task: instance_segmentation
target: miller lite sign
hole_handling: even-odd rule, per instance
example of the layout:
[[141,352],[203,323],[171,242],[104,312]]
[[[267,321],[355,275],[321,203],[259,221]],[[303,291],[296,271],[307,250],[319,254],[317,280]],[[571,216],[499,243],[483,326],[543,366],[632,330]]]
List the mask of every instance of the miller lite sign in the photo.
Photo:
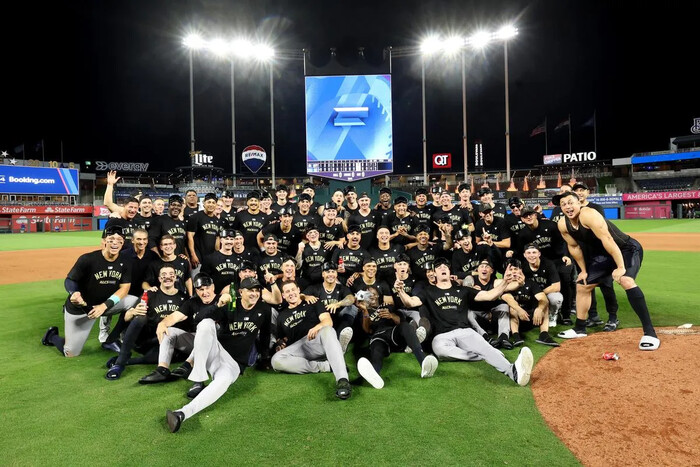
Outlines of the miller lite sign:
[[265,150],[262,147],[255,145],[245,147],[242,153],[242,161],[245,166],[253,173],[257,173],[261,167],[265,164],[267,157]]
[[200,151],[194,151],[189,153],[192,160],[192,166],[195,167],[195,166],[202,167],[200,166],[208,167],[212,166],[213,162],[213,156],[203,153]]
[[447,169],[451,168],[451,153],[437,153],[433,155],[432,160],[434,169]]

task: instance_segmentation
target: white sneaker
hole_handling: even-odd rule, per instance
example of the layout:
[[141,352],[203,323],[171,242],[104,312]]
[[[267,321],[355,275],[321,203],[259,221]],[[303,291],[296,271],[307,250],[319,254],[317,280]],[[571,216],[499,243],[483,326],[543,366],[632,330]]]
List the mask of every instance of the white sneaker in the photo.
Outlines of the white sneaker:
[[327,360],[323,360],[321,361],[316,361],[317,364],[319,369],[319,372],[331,372],[331,368],[330,364]]
[[534,361],[533,355],[531,351],[528,347],[523,347],[514,363],[514,367],[515,373],[513,378],[516,383],[521,386],[525,386],[529,383]]
[[419,343],[420,343],[424,342],[427,336],[427,330],[422,326],[421,326],[416,329],[416,335],[418,339]]
[[346,327],[340,332],[339,336],[339,340],[343,354],[345,354],[346,351],[352,338],[354,333],[352,327]]
[[650,336],[644,335],[641,339],[639,345],[639,350],[645,350],[650,351],[658,349],[660,345],[660,339]]
[[363,357],[358,360],[357,367],[358,371],[363,378],[376,389],[380,389],[384,387],[384,382],[380,375],[376,371],[369,360]]
[[421,378],[429,378],[433,376],[438,366],[438,362],[437,358],[432,355],[427,355],[423,361],[421,367]]
[[587,333],[581,333],[576,331],[572,328],[565,331],[559,332],[557,335],[557,337],[566,339],[570,339],[587,337]]

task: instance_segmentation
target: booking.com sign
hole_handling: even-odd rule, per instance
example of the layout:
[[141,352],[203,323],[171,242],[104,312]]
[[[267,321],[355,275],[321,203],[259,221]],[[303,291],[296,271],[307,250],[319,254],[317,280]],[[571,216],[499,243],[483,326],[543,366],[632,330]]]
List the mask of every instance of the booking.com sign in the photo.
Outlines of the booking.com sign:
[[437,153],[432,156],[433,169],[447,169],[451,168],[451,153]]

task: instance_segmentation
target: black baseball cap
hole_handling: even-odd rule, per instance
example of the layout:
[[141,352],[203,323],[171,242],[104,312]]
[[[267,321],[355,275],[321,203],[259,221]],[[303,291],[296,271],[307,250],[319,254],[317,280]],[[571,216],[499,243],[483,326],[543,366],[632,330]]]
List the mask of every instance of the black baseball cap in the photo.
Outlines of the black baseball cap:
[[363,266],[367,264],[374,263],[376,264],[377,262],[375,258],[371,256],[366,256],[363,260],[362,264]]
[[242,280],[239,287],[241,289],[260,289],[263,287],[262,286],[259,281],[255,278],[250,278],[250,277]]
[[214,193],[210,193],[212,192],[205,194],[204,199],[205,202],[209,200],[213,200],[217,201],[218,199],[217,195]]
[[508,204],[511,208],[514,207],[520,206],[524,204],[520,197],[515,196],[510,198],[509,197]]
[[480,198],[486,194],[490,194],[493,193],[493,192],[490,187],[481,187],[483,188],[479,189],[477,193]]
[[432,269],[436,269],[438,267],[442,265],[445,265],[449,267],[451,266],[450,261],[446,258],[442,257],[438,257],[433,261],[432,265]]
[[238,235],[242,235],[239,231],[231,229],[222,229],[220,232],[219,236],[222,238],[230,237],[234,238]]
[[366,198],[370,198],[369,194],[367,192],[363,192],[359,195],[358,199]]
[[532,206],[526,205],[521,209],[520,216],[521,217],[525,217],[531,214],[536,213],[535,209]]
[[493,210],[493,207],[489,204],[485,204],[483,203],[479,205],[479,212],[481,213],[485,213]]
[[346,195],[351,192],[356,192],[356,190],[354,186],[353,185],[349,185],[345,187],[343,191],[345,195]]
[[589,190],[589,188],[585,183],[581,182],[578,182],[573,185],[572,190],[580,189]]
[[383,193],[390,194],[391,196],[392,192],[391,188],[387,187],[382,187],[379,191],[380,194],[385,194]]
[[290,206],[285,206],[281,208],[280,208],[278,212],[279,217],[280,216],[293,216],[295,212],[294,208]]
[[112,225],[106,228],[105,228],[102,234],[102,238],[106,238],[108,236],[114,235],[118,235],[122,237],[123,238],[125,237],[122,226],[118,225]]
[[479,261],[479,265],[484,264],[486,264],[493,269],[495,268],[491,259],[487,257],[484,257]]
[[469,231],[468,230],[460,229],[454,235],[454,239],[456,240],[460,240],[466,237],[471,237],[471,235]]
[[282,184],[280,185],[278,185],[275,190],[276,192],[281,191],[287,192],[288,193],[289,191],[286,185]]
[[442,189],[438,186],[435,186],[431,188],[431,193],[439,193],[441,190]]
[[348,226],[347,230],[347,234],[348,233],[354,232],[361,233],[361,228],[359,225],[355,224]]
[[178,194],[174,195],[171,195],[168,199],[169,204],[176,203],[178,203],[183,204],[184,202],[183,198],[179,195]]
[[337,208],[337,206],[335,202],[329,201],[324,204],[324,210],[336,210]]
[[313,183],[309,182],[308,182],[303,185],[303,189],[305,189],[309,188],[314,190],[315,192],[315,185]]
[[415,234],[423,232],[429,233],[430,232],[430,228],[427,224],[423,223],[420,224],[418,224],[414,229]]
[[428,194],[428,190],[426,188],[422,187],[417,189],[416,188],[415,195],[417,196],[423,194],[421,195],[426,195]]
[[262,192],[261,190],[261,199],[270,199],[272,198],[271,194],[267,191],[263,190]]
[[257,199],[259,200],[261,195],[260,194],[257,190],[254,190],[247,193],[246,198],[248,200],[253,199]]
[[312,200],[311,196],[307,193],[301,193],[298,198],[298,201],[310,201]]
[[270,234],[265,235],[263,239],[263,242],[267,242],[268,240],[272,240],[276,242],[280,241],[278,239],[275,234],[270,233]]
[[552,203],[557,206],[561,205],[560,204],[561,199],[571,196],[578,200],[578,196],[573,191],[571,192],[567,192],[555,195],[552,199]]
[[319,231],[318,230],[318,228],[315,223],[311,222],[307,224],[305,228],[305,233],[307,233],[313,230]]
[[208,274],[204,273],[198,273],[195,277],[193,283],[193,287],[196,289],[201,288],[199,287],[209,286],[214,284],[213,280]]
[[407,198],[403,196],[400,196],[394,199],[394,205],[399,204],[408,204],[408,202]]
[[403,253],[400,253],[396,258],[395,263],[404,262],[411,264],[410,263],[410,258],[407,254]]
[[337,264],[333,262],[327,261],[322,264],[322,271],[335,270],[339,269]]
[[239,271],[248,270],[257,271],[257,268],[253,262],[248,260],[244,260],[240,262],[240,267]]
[[525,246],[523,250],[524,251],[526,251],[530,249],[535,249],[539,251],[539,246],[533,243],[530,243],[526,245]]
[[224,190],[221,194],[221,197],[232,198],[234,197],[233,192],[228,190]]
[[458,185],[458,192],[460,192],[465,189],[470,191],[471,189],[470,185],[465,182],[464,182]]

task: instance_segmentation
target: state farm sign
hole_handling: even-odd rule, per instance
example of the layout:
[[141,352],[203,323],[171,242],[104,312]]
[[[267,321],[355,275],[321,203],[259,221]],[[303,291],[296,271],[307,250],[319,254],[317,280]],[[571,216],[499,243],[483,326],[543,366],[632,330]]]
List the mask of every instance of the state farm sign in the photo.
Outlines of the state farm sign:
[[438,153],[433,155],[432,160],[434,169],[442,169],[451,168],[451,153]]

